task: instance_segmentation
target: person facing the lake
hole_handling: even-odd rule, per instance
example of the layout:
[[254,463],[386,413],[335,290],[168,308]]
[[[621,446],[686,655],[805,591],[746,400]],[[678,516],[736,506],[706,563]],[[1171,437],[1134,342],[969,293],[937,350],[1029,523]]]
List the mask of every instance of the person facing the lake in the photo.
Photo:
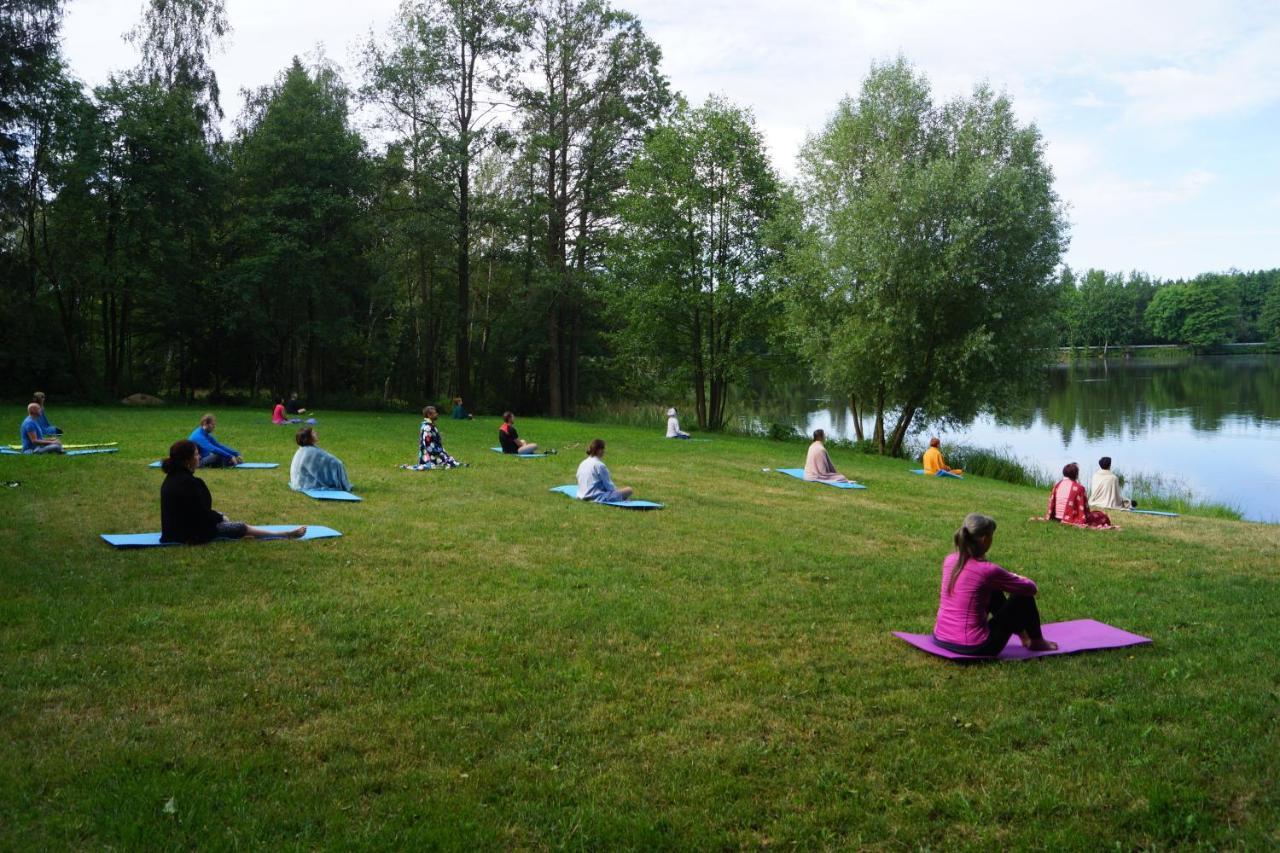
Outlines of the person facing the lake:
[[945,558],[942,565],[939,603],[933,634],[933,641],[941,647],[960,654],[991,657],[1000,653],[1013,635],[1018,635],[1024,647],[1034,651],[1056,650],[1057,644],[1044,639],[1036,599],[1038,588],[1032,580],[1013,573],[985,559],[991,547],[997,524],[993,518],[971,512],[954,535],[955,552]]
[[465,408],[463,404],[463,398],[459,396],[453,399],[452,419],[459,420],[469,420],[474,418]]
[[453,468],[462,467],[460,463],[444,450],[441,435],[435,423],[438,418],[437,409],[433,406],[426,406],[423,410],[423,419],[420,429],[420,435],[418,465],[431,465],[435,467]]
[[576,473],[579,499],[600,502],[615,502],[629,500],[634,490],[629,487],[617,487],[613,482],[609,472],[602,460],[605,453],[606,444],[603,439],[596,438],[591,441],[587,450],[587,456],[579,465]]
[[677,411],[673,406],[667,410],[667,427],[666,438],[673,439],[690,439],[690,434],[681,431],[677,415]]
[[46,436],[40,424],[40,418],[42,414],[42,408],[38,402],[31,402],[27,408],[27,416],[20,425],[20,437],[23,454],[59,453],[63,452],[63,446],[58,439]]
[[1130,509],[1136,505],[1130,500],[1122,497],[1119,477],[1111,471],[1112,459],[1105,455],[1098,461],[1099,469],[1092,477],[1088,497],[1088,505],[1110,509]]
[[514,423],[514,414],[510,410],[503,413],[503,422],[499,428],[498,435],[501,448],[504,454],[537,454],[538,445],[526,441],[518,436]]
[[1090,511],[1086,491],[1078,482],[1079,466],[1073,462],[1063,467],[1063,479],[1056,484],[1051,491],[1048,504],[1048,519],[1067,524],[1097,529],[1110,529],[1112,526],[1108,515],[1102,511]]
[[936,437],[931,437],[929,447],[924,453],[922,459],[925,476],[936,476],[940,471],[959,475],[963,473],[962,469],[954,469],[947,467],[945,460],[940,450],[940,440]]
[[825,447],[825,430],[819,429],[813,432],[813,440],[808,449],[804,470],[804,480],[811,481],[846,483],[851,482],[847,477],[837,472],[831,459]]
[[312,490],[334,490],[351,492],[354,488],[349,479],[344,464],[335,456],[319,447],[316,432],[313,427],[307,426],[298,430],[295,438],[298,448],[291,462],[289,487],[297,491]]
[[187,439],[198,446],[200,457],[198,466],[204,468],[225,467],[233,467],[242,463],[243,459],[238,451],[222,444],[213,437],[216,426],[216,417],[210,413],[203,416],[198,426]]
[[56,436],[60,436],[64,433],[60,428],[50,423],[47,416],[46,395],[43,391],[36,391],[33,395],[33,401],[39,405],[41,411],[38,421],[44,437]]
[[192,440],[180,440],[171,445],[168,458],[161,463],[166,476],[160,490],[161,518],[161,543],[203,544],[217,538],[235,539],[276,537],[297,538],[306,533],[306,527],[299,527],[282,534],[275,533],[230,519],[212,508],[211,494],[206,484],[194,475],[201,458],[198,446]]

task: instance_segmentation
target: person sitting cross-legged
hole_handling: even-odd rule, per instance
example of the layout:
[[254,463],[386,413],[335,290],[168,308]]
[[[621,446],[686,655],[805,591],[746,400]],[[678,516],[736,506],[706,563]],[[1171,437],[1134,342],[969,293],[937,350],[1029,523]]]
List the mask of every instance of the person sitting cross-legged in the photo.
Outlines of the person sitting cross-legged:
[[617,502],[629,500],[634,492],[631,487],[617,487],[613,482],[609,472],[603,461],[606,445],[603,439],[596,438],[591,441],[587,450],[587,456],[579,465],[576,473],[579,499],[600,502]]
[[426,406],[423,410],[423,420],[420,426],[420,435],[418,465],[430,465],[435,467],[452,468],[463,467],[461,463],[444,450],[441,435],[436,424],[438,417],[437,409],[433,406]]
[[[538,453],[538,445],[524,440],[519,437],[514,424],[514,415],[510,410],[503,413],[503,422],[500,426],[498,436],[503,454],[520,454],[529,455]],[[554,454],[556,450],[552,449],[546,453]]]
[[42,414],[42,408],[38,402],[31,402],[27,408],[27,416],[20,425],[20,433],[22,452],[26,454],[63,453],[63,447],[59,439],[46,436],[40,424],[40,418]]
[[1112,459],[1105,455],[1098,461],[1099,469],[1093,476],[1088,495],[1088,505],[1108,509],[1130,509],[1136,506],[1136,503],[1122,496],[1119,477],[1111,471]]
[[1066,524],[1097,529],[1110,529],[1112,525],[1109,516],[1104,512],[1090,509],[1085,490],[1078,482],[1079,468],[1077,463],[1072,462],[1063,467],[1063,479],[1056,484],[1051,491],[1048,504],[1048,520],[1057,521]]
[[673,406],[667,410],[667,427],[666,438],[673,439],[688,439],[692,436],[681,430],[677,415],[677,411]]
[[197,445],[190,440],[180,440],[172,445],[162,467],[166,475],[160,491],[161,517],[161,543],[203,544],[217,538],[231,539],[280,537],[299,538],[306,533],[307,527],[298,527],[283,533],[277,533],[236,521],[213,509],[211,494],[205,482],[193,475],[201,459]]
[[851,482],[849,478],[837,471],[825,447],[825,430],[818,429],[813,432],[813,441],[808,449],[804,471],[804,477],[806,481],[822,482],[845,483]]
[[353,491],[353,486],[348,478],[345,466],[337,457],[318,446],[318,438],[314,427],[306,426],[298,430],[295,438],[298,448],[291,462],[289,487],[297,491],[316,490]]
[[49,422],[48,417],[46,399],[46,394],[40,390],[33,393],[33,402],[38,403],[41,409],[41,413],[38,420],[42,432],[45,437],[55,437],[63,435],[63,430]]
[[954,652],[978,656],[993,656],[1000,653],[1013,635],[1018,636],[1024,647],[1034,651],[1049,651],[1057,648],[1057,644],[1043,638],[1039,611],[1036,603],[1037,585],[1031,580],[1013,573],[986,559],[996,530],[995,519],[971,512],[954,536],[956,551],[945,558],[942,567],[939,602],[933,635],[935,644]]
[[940,472],[946,472],[958,475],[963,473],[962,469],[953,469],[948,467],[940,450],[940,439],[933,436],[930,440],[930,446],[922,456],[923,469],[926,476],[935,476]]
[[199,468],[233,467],[242,463],[243,459],[239,452],[222,444],[214,438],[213,434],[216,428],[216,417],[212,414],[204,414],[198,426],[187,439],[197,445],[200,453]]

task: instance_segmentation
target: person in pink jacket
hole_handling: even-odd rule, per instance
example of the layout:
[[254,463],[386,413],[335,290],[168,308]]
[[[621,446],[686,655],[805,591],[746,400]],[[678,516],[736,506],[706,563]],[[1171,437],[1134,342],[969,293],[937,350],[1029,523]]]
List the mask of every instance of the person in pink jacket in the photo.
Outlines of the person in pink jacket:
[[991,546],[996,526],[995,519],[971,512],[954,536],[956,552],[945,557],[942,568],[939,605],[933,635],[934,642],[941,647],[960,654],[991,657],[1000,653],[1013,635],[1019,636],[1024,647],[1036,651],[1056,650],[1057,644],[1043,639],[1040,616],[1036,603],[1037,587],[1032,580],[1010,572],[985,558]]

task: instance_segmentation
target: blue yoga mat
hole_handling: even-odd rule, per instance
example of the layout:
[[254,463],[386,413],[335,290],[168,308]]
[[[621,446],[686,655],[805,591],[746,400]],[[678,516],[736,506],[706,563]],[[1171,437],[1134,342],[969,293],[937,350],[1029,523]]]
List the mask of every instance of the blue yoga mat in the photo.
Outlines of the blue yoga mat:
[[1123,511],[1138,514],[1150,515],[1164,517],[1180,517],[1180,513],[1161,511],[1137,509],[1131,509],[1127,510],[1121,510]]
[[[154,547],[166,547],[182,543],[161,543],[159,531],[151,533],[119,534],[102,534],[101,538],[117,549]],[[279,537],[282,541],[301,541],[339,537],[343,535],[338,531],[321,525],[308,526],[307,532],[297,540],[289,540]],[[266,525],[262,528],[274,532],[283,533],[299,525]],[[213,541],[240,541],[228,539],[217,539]]]
[[517,456],[521,458],[542,458],[547,456],[548,454],[544,453],[522,454],[505,454],[501,447],[491,447],[490,450],[505,456]]
[[[588,503],[600,503],[605,505],[627,509],[648,510],[665,508],[663,504],[647,501],[630,500],[626,501],[613,501],[609,502],[593,501]],[[576,500],[578,499],[578,490],[576,484],[569,484],[551,488],[550,491],[560,493]]]
[[[274,469],[280,466],[276,463],[268,463],[246,462],[236,466],[226,466],[241,469]],[[162,468],[162,461],[156,461],[149,464],[149,468]],[[215,470],[206,468],[201,470]]]
[[362,498],[350,492],[338,490],[326,490],[313,489],[309,490],[302,490],[302,493],[313,499],[354,502],[361,502]]
[[779,468],[775,470],[782,474],[807,482],[820,484],[842,489],[866,489],[866,486],[858,483],[845,483],[821,481],[810,481],[804,480],[804,473],[803,469],[795,468]]
[[[964,479],[963,475],[958,475],[948,471],[939,470],[935,475],[935,478],[945,478]],[[911,469],[911,473],[917,475],[924,476],[925,473],[923,469]]]

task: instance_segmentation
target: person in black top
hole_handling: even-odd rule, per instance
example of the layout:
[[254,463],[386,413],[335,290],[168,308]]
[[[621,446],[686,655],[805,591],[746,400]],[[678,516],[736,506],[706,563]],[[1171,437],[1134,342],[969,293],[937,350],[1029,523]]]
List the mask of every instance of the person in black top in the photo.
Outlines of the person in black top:
[[[503,422],[499,428],[499,439],[503,454],[534,454],[538,452],[538,445],[520,439],[513,422],[514,416],[510,410],[503,413]],[[555,453],[555,450],[549,450],[548,453]]]
[[198,449],[194,442],[185,439],[174,443],[162,465],[166,477],[161,488],[161,542],[171,543],[200,544],[219,538],[267,538],[272,537],[299,538],[305,534],[306,527],[299,527],[284,533],[277,533],[230,520],[225,515],[212,509],[212,499],[206,483],[193,475],[199,463]]

